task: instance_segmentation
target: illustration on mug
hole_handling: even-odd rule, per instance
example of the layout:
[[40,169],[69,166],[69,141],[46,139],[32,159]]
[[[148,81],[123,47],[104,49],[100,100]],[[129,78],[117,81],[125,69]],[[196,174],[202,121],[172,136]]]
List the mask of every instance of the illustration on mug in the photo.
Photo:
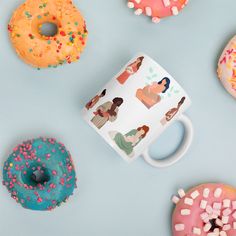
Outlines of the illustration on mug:
[[110,131],[109,134],[112,139],[115,143],[124,153],[130,157],[133,157],[134,155],[134,147],[138,145],[146,136],[149,131],[149,127],[145,125],[142,126],[137,128],[130,131],[124,135],[122,133],[115,131]]
[[97,107],[97,108],[95,112],[93,112],[94,116],[91,121],[98,129],[100,129],[105,125],[107,121],[114,122],[117,118],[119,108],[122,104],[123,103],[123,99],[119,97],[115,97],[112,101],[109,101]]
[[120,84],[124,84],[128,79],[131,75],[135,74],[140,68],[142,64],[144,57],[142,56],[140,57],[139,57],[132,63],[128,65],[125,69],[117,78],[117,80],[118,80]]
[[165,93],[169,88],[170,84],[170,79],[166,77],[164,77],[161,81],[157,82],[156,81],[151,83],[152,84],[147,85],[143,88],[138,89],[136,93],[136,97],[149,109],[161,101],[161,97],[160,95],[161,93]]
[[87,110],[88,110],[94,107],[100,99],[101,98],[105,96],[106,94],[106,89],[105,89],[100,93],[102,94],[97,95],[90,100],[86,105]]
[[164,115],[166,116],[162,118],[161,121],[160,121],[163,126],[168,122],[172,120],[173,118],[178,112],[180,108],[183,104],[186,98],[184,97],[182,97],[177,106],[177,107],[171,109]]

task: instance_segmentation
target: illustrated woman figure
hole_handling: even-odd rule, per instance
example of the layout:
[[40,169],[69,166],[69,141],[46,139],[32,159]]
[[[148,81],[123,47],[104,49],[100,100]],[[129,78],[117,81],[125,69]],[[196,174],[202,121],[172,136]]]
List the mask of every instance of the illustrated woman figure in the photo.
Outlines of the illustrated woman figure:
[[153,82],[152,84],[146,86],[142,89],[138,89],[136,93],[136,97],[149,109],[153,106],[161,101],[161,97],[160,95],[161,93],[165,93],[169,88],[170,84],[170,79],[166,77],[161,80],[162,81],[157,82]]
[[161,120],[161,124],[164,125],[168,122],[172,120],[173,118],[178,112],[180,108],[183,104],[186,98],[184,97],[182,97],[178,104],[176,108],[173,108],[168,111],[165,115],[165,117]]
[[138,57],[136,61],[127,66],[124,72],[122,74],[121,73],[117,79],[118,80],[120,84],[124,84],[130,76],[134,74],[138,71],[142,64],[144,57],[142,56],[140,57]]
[[138,145],[140,142],[140,141],[144,139],[149,131],[149,127],[145,125],[143,125],[143,126],[136,129],[131,130],[131,131],[124,135],[120,133],[115,131],[111,131],[109,134],[110,136],[119,148],[123,151],[130,157],[132,157],[134,154],[134,150],[133,152],[134,147]]
[[107,121],[114,122],[117,118],[119,108],[123,102],[123,99],[118,97],[117,97],[110,101],[109,101],[99,106],[94,113],[94,116],[91,121],[98,129],[100,129],[105,125]]
[[100,99],[101,98],[105,96],[106,94],[106,89],[104,89],[100,95],[97,95],[89,101],[86,105],[87,110],[88,110],[94,107]]

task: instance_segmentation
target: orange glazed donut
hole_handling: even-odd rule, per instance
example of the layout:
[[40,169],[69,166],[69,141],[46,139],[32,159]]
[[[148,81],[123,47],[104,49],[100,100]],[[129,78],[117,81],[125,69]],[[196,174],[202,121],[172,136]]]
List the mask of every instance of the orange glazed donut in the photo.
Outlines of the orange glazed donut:
[[216,184],[211,183],[207,184],[203,184],[192,189],[185,194],[183,188],[178,191],[180,197],[174,196],[172,200],[176,203],[176,207],[173,214],[172,223],[173,236],[194,236],[198,235],[205,236],[236,236],[236,189],[230,186],[222,184]]
[[[27,63],[35,67],[42,68],[53,67],[78,60],[82,51],[85,46],[88,32],[87,31],[85,21],[80,13],[73,4],[71,0],[28,0],[16,10],[13,15],[8,26],[10,37],[13,45],[18,55]],[[46,23],[50,23],[56,25],[57,31],[55,35],[51,36],[46,36],[41,33],[41,26]]]

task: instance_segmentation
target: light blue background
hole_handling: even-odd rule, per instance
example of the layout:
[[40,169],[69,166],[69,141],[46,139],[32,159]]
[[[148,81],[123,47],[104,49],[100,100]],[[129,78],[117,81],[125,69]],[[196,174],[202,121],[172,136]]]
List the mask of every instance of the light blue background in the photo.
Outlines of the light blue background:
[[[86,18],[89,32],[89,42],[80,62],[54,69],[35,70],[18,59],[9,42],[7,31],[7,24],[13,11],[24,0],[0,0],[0,158],[1,168],[11,149],[21,141],[32,137],[45,136],[52,136],[65,143],[72,154],[78,171],[79,188],[69,202],[52,212],[34,212],[25,210],[12,200],[4,187],[0,185],[0,235],[9,236],[79,236],[144,236],[171,236],[171,215],[173,207],[170,199],[180,186],[186,189],[192,186],[207,181],[225,182],[236,186],[235,166],[236,114],[236,104],[234,99],[226,93],[217,80],[216,67],[218,57],[228,40],[236,33],[235,0],[192,0],[184,11],[177,17],[168,18],[158,25],[152,24],[148,18],[134,16],[132,11],[126,7],[126,0],[74,0]],[[192,99],[194,105],[187,111],[195,126],[195,137],[191,149],[182,161],[168,169],[155,169],[145,164],[141,158],[129,165],[120,158],[81,118],[80,111],[82,107],[133,55],[140,51],[147,53],[165,67],[185,89]],[[181,126],[176,124],[170,128],[156,143],[152,148],[152,154],[165,155],[179,143],[182,133]]]

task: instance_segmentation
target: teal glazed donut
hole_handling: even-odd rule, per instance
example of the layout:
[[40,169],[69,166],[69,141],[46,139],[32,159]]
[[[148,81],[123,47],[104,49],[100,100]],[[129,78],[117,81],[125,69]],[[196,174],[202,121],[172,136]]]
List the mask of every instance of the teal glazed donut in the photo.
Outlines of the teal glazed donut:
[[25,208],[35,210],[51,210],[60,205],[61,203],[66,201],[73,192],[76,185],[76,175],[72,159],[69,152],[68,152],[63,144],[58,142],[55,139],[39,138],[24,142],[13,149],[13,151],[5,163],[3,170],[3,185],[5,185],[13,198]]

